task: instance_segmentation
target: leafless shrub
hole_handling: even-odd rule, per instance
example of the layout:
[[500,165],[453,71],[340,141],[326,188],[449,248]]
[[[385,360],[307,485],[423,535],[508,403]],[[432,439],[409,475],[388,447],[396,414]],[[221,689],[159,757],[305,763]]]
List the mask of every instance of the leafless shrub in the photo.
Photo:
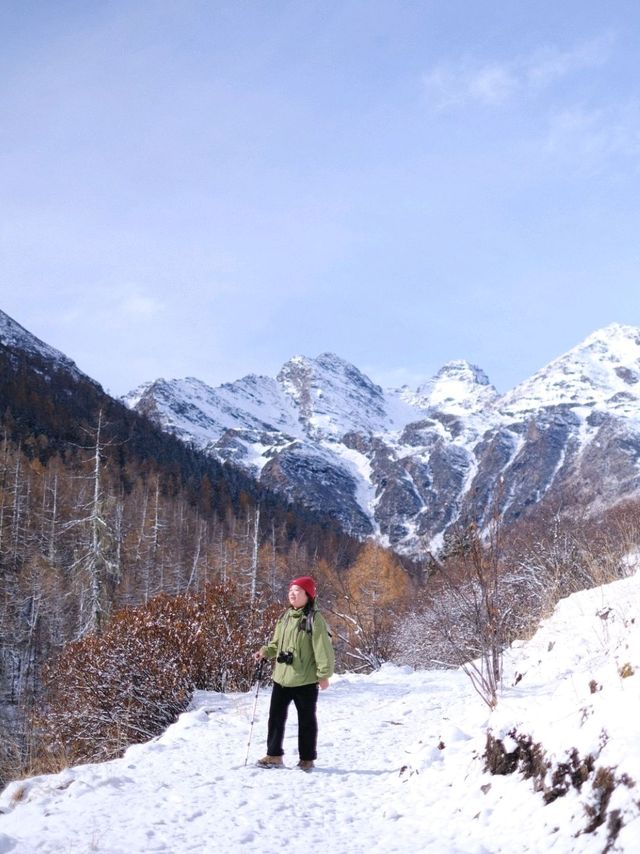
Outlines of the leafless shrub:
[[574,592],[623,577],[628,571],[627,557],[635,547],[637,529],[631,525],[628,514],[617,517],[616,524],[583,526],[555,516],[536,526],[521,527],[507,537],[496,520],[482,533],[471,527],[450,538],[447,559],[443,561],[431,560],[433,572],[426,596],[415,600],[413,610],[396,625],[391,645],[393,661],[424,667],[465,667],[481,696],[490,706],[495,703],[500,679],[502,650],[516,638],[525,639],[534,634],[542,618],[549,615],[560,599]]
[[416,665],[438,667],[462,667],[469,676],[476,691],[491,708],[495,706],[502,673],[502,653],[510,637],[512,606],[504,582],[498,524],[492,525],[486,538],[473,526],[462,533],[460,552],[439,566],[430,586],[428,598],[424,598],[396,627],[392,647],[395,660]]
[[249,688],[253,672],[253,663],[247,652],[265,641],[274,614],[237,608],[229,591],[222,587],[216,587],[201,595],[174,597],[160,595],[145,606],[125,609],[117,613],[100,635],[93,634],[69,645],[45,673],[46,702],[34,721],[41,745],[38,762],[63,766],[79,761],[99,761],[118,755],[126,745],[147,740],[159,734],[185,710],[195,688],[218,690],[243,690]]
[[629,571],[627,560],[629,554],[638,544],[636,528],[622,530],[619,521],[614,527],[568,520],[557,515],[546,521],[546,526],[527,530],[509,543],[506,552],[512,578],[517,581],[524,601],[528,604],[534,626],[537,619],[550,613],[558,601],[573,593],[611,582],[625,576]]
[[0,789],[12,779],[14,769],[20,766],[23,760],[23,746],[19,737],[15,730],[10,729],[6,724],[0,721]]

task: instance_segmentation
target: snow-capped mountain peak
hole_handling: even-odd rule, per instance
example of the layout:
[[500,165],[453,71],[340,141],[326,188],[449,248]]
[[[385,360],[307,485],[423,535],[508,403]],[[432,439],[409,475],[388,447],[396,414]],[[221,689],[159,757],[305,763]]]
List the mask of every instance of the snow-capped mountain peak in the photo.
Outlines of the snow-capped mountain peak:
[[412,398],[413,403],[421,408],[434,408],[454,414],[465,414],[484,409],[498,398],[498,394],[483,370],[465,360],[454,360],[445,364],[432,379],[419,386]]
[[527,380],[502,397],[500,404],[502,411],[510,413],[531,411],[550,406],[569,405],[576,407],[603,408],[630,416],[636,414],[640,397],[640,328],[614,323],[592,333],[581,343],[550,363]]
[[315,359],[297,355],[284,364],[276,380],[298,409],[300,418],[307,430],[318,438],[339,438],[351,431],[373,433],[385,428],[388,423],[383,390],[350,363],[331,353],[323,353]]

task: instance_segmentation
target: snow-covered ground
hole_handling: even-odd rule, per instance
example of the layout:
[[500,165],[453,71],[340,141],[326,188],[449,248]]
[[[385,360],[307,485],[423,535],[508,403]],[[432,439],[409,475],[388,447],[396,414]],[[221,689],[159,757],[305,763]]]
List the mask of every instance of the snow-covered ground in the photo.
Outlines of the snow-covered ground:
[[[640,852],[640,575],[610,585],[573,596],[563,602],[531,641],[514,645],[505,658],[505,686],[497,708],[490,713],[462,672],[416,672],[388,665],[372,675],[338,675],[319,701],[320,739],[317,768],[309,775],[296,769],[296,716],[292,708],[286,743],[286,770],[260,770],[252,764],[263,753],[269,692],[227,695],[199,692],[191,708],[157,740],[130,748],[122,759],[103,764],[83,766],[9,785],[0,798],[0,852],[58,854],[163,852],[300,851],[460,854],[535,852]],[[519,772],[499,777],[485,772],[483,756],[488,728],[510,750],[516,746],[511,732],[540,742],[551,766],[544,783],[575,747],[574,760],[593,756],[592,771],[579,789],[567,781],[568,793],[545,805],[542,793]],[[593,781],[619,780],[607,805]],[[593,833],[584,832],[598,807],[606,819]],[[614,844],[607,848],[610,825],[623,823]],[[248,761],[245,765],[254,702],[257,711]]]

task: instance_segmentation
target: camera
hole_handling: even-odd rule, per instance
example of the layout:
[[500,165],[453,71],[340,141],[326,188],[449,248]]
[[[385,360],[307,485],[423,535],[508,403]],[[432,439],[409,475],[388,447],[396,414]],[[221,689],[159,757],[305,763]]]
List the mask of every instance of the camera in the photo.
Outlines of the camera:
[[288,652],[281,651],[277,656],[277,662],[286,664],[290,665],[293,661],[293,651],[286,651]]

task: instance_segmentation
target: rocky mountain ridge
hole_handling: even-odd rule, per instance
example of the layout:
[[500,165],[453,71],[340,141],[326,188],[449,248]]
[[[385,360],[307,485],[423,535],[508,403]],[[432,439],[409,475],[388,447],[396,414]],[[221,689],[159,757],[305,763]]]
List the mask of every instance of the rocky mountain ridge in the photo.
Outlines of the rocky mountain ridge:
[[63,370],[76,378],[81,377],[87,380],[91,379],[81,372],[73,361],[63,353],[38,338],[19,324],[5,313],[0,310],[0,342],[15,354],[23,353],[38,358],[52,370]]
[[124,402],[152,417],[163,427],[221,459],[231,460],[251,470],[261,482],[301,502],[326,508],[351,532],[361,536],[373,535],[396,550],[413,555],[439,548],[446,533],[456,524],[484,523],[497,511],[510,523],[544,501],[578,505],[587,512],[608,506],[640,490],[640,328],[611,323],[507,393],[500,396],[481,369],[464,361],[450,362],[417,389],[382,389],[349,363],[328,352],[314,359],[295,355],[274,378],[252,375],[214,389],[195,379],[155,381],[130,392]]

